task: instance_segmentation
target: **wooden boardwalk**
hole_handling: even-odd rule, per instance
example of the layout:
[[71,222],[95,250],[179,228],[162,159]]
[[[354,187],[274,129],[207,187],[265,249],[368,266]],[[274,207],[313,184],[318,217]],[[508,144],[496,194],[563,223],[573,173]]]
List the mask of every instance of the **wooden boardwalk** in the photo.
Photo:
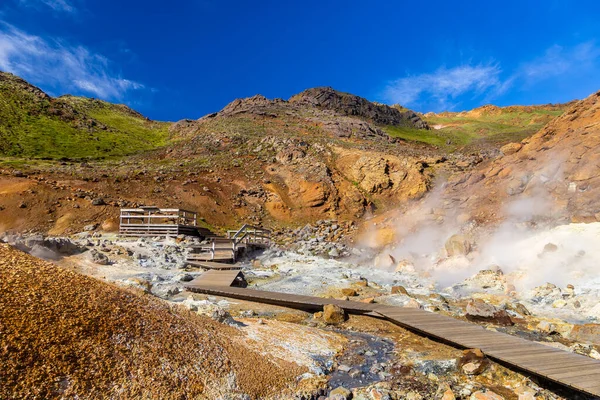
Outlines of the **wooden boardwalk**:
[[[325,304],[336,304],[352,314],[362,314],[382,317],[402,327],[459,348],[479,348],[490,358],[505,364],[564,386],[594,396],[600,396],[600,361],[584,356],[568,352],[513,336],[488,330],[478,325],[422,310],[397,307],[307,296],[230,287],[228,282],[222,285],[216,283],[230,279],[217,280],[212,278],[204,282],[199,278],[186,286],[190,290],[196,292],[276,305],[308,311],[320,311]],[[211,270],[204,274],[211,272],[216,275],[228,273],[231,275],[238,271],[225,271]]]

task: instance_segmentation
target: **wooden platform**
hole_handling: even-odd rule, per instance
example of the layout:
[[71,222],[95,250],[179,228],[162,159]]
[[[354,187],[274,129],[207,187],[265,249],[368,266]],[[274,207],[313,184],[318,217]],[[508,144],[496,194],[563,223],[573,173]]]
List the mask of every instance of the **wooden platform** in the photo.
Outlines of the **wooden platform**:
[[245,287],[245,279],[243,273],[239,270],[209,270],[190,282],[185,287],[189,290],[195,292],[201,292],[195,288],[224,287],[222,286],[228,287],[232,285]]
[[[594,396],[600,396],[600,361],[584,356],[564,351],[548,346],[505,334],[488,330],[478,325],[422,310],[323,298],[239,288],[229,287],[227,283],[221,286],[219,282],[226,282],[232,278],[208,279],[209,285],[202,280],[195,280],[185,287],[196,292],[269,304],[310,311],[320,311],[325,304],[336,304],[352,314],[362,314],[379,316],[410,330],[459,348],[479,348],[489,357],[505,364],[564,386]],[[222,271],[212,270],[214,274],[219,275],[228,272],[232,275],[237,271]]]

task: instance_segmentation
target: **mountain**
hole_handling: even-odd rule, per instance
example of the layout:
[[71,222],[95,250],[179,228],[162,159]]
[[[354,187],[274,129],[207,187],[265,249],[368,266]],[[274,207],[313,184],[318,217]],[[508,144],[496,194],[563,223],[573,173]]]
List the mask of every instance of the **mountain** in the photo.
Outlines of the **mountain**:
[[168,143],[168,124],[151,121],[126,106],[113,104],[99,100],[66,95],[56,98],[51,97],[38,88],[11,74],[0,72],[0,155],[30,158],[99,158],[128,155],[152,149]]
[[[266,98],[260,95],[232,101],[220,111],[195,120],[182,120],[172,124],[151,121],[125,106],[72,96],[50,97],[37,88],[10,74],[2,74],[0,86],[2,144],[0,168],[0,230],[41,230],[58,234],[75,232],[92,222],[110,221],[117,216],[119,207],[148,204],[197,210],[208,228],[233,227],[245,222],[274,227],[296,226],[324,219],[355,220],[370,212],[381,213],[420,198],[430,190],[438,177],[463,177],[498,154],[500,146],[522,139],[525,132],[562,113],[563,106],[495,108],[490,106],[462,114],[419,115],[400,106],[386,106],[326,87],[308,89],[286,100]],[[452,122],[455,128],[434,129],[441,118]],[[98,198],[113,206],[100,210],[90,202]],[[35,158],[64,159],[60,163],[31,161]],[[456,137],[468,138],[458,146]]]

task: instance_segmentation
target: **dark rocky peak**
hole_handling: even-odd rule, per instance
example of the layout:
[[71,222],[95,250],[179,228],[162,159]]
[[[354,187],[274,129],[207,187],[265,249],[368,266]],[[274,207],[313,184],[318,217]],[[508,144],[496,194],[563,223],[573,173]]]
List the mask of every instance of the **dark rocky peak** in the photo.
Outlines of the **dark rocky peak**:
[[324,109],[332,110],[341,115],[362,117],[375,123],[383,125],[410,125],[420,129],[428,129],[427,123],[411,110],[401,111],[386,105],[373,103],[364,98],[354,95],[337,91],[330,87],[319,87],[306,90],[290,98],[288,103],[307,105]]
[[285,101],[281,99],[275,99],[271,100],[262,95],[258,94],[248,98],[237,99],[233,101],[226,106],[218,113],[215,115],[231,115],[248,112],[254,113],[260,110],[264,110],[285,103]]

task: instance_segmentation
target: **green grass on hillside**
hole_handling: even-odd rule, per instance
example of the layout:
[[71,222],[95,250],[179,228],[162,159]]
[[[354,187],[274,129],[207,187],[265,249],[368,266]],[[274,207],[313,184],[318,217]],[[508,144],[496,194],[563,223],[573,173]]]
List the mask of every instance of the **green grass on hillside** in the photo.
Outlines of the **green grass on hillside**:
[[432,128],[436,125],[442,125],[443,129],[418,130],[409,128],[388,126],[384,128],[389,135],[411,141],[416,141],[452,150],[461,147],[472,146],[476,147],[483,144],[498,146],[511,142],[518,142],[535,133],[551,120],[563,113],[565,109],[549,109],[535,108],[529,110],[513,109],[503,110],[498,113],[492,113],[473,116],[455,114],[430,116],[425,119]]
[[53,99],[47,96],[38,89],[12,75],[0,73],[0,156],[7,158],[13,157],[58,159],[63,158],[103,158],[128,155],[165,146],[169,140],[168,123],[154,122],[149,120],[125,106],[111,104],[103,101],[69,96]]

